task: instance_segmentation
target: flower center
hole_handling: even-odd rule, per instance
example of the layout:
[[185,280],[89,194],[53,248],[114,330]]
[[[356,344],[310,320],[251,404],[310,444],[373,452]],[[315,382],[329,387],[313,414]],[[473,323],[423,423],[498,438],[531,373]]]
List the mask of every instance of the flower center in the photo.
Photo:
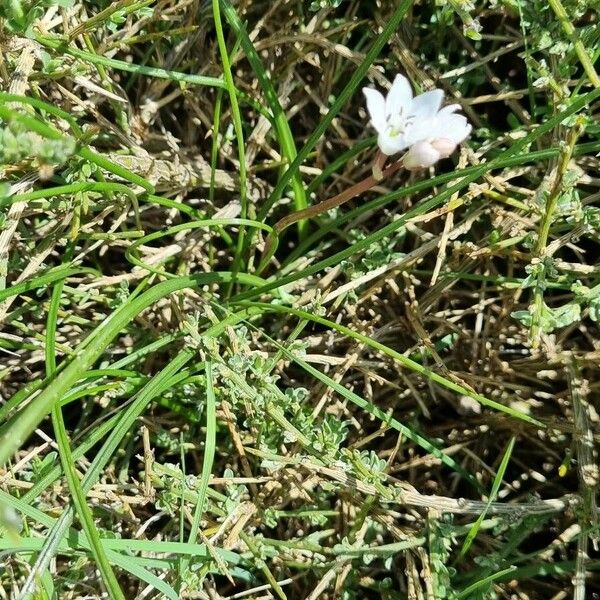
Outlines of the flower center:
[[413,120],[411,116],[405,116],[402,111],[395,113],[387,115],[387,133],[389,137],[394,138],[399,136],[405,133],[406,129],[411,125]]

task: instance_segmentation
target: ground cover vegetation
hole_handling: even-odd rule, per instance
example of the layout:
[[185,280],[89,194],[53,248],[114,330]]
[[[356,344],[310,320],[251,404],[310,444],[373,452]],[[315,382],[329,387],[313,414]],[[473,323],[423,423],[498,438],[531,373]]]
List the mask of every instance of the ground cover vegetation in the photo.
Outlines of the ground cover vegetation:
[[[594,0],[202,0],[4,0],[0,10],[0,599],[58,598],[525,599],[597,598],[600,593],[597,519],[599,359],[600,97],[598,8]],[[417,100],[391,103],[414,113],[388,115],[376,89],[385,95],[399,73],[418,96],[444,99],[434,139],[416,139]]]

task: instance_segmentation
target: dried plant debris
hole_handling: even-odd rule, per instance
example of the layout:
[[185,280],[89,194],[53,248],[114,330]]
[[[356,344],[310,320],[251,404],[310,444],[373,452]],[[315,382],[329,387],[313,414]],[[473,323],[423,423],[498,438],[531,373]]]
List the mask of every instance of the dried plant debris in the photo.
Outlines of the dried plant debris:
[[598,13],[592,0],[358,1],[350,0],[183,0],[9,0],[0,5],[0,598],[223,599],[551,599],[600,597],[598,491],[600,320],[600,101]]

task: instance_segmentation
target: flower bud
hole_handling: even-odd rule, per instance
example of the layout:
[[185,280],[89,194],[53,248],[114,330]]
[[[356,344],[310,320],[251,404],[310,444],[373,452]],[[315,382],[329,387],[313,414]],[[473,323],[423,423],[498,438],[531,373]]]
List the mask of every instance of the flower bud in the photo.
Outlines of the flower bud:
[[447,138],[438,138],[431,142],[432,147],[439,152],[441,158],[447,158],[456,150],[457,144],[451,140]]
[[406,154],[403,159],[403,166],[408,170],[416,170],[430,167],[438,161],[441,157],[440,152],[430,143],[426,141],[419,141],[412,145]]

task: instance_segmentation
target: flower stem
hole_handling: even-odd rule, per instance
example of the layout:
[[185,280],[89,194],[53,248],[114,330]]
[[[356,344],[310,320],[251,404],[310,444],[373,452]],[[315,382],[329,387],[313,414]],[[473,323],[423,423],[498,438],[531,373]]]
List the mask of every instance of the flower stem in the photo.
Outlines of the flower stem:
[[[390,176],[399,170],[402,166],[403,161],[400,159],[381,172],[381,178],[379,179],[374,175],[370,176],[337,195],[327,199],[317,204],[292,213],[279,220],[274,226],[272,232],[268,235],[256,275],[259,275],[264,269],[274,254],[278,244],[279,236],[286,228],[300,220],[312,218],[330,210],[338,207],[375,186],[383,179]],[[375,165],[382,165],[379,155],[376,156]]]
[[600,88],[600,77],[595,70],[593,63],[588,54],[584,44],[578,36],[575,28],[571,22],[565,9],[560,0],[549,0],[549,4],[556,15],[564,31],[573,43],[577,55],[584,70],[590,81],[595,88]]
[[382,169],[385,165],[387,159],[387,155],[385,155],[380,149],[378,151],[373,164],[372,171],[373,176],[376,180],[381,181],[384,177]]

